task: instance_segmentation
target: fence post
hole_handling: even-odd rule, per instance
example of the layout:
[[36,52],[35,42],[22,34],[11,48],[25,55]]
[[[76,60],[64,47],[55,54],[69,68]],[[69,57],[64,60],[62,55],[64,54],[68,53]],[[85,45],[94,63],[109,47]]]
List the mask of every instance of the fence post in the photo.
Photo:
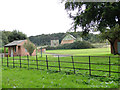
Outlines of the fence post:
[[8,62],[8,54],[7,57],[7,67],[9,67]]
[[73,65],[74,74],[75,74],[75,70],[74,63],[73,56],[71,56]]
[[28,66],[28,71],[29,69],[29,56],[27,54]]
[[20,63],[20,69],[21,67],[21,55],[19,55]]
[[2,56],[2,67],[3,65],[3,54]]
[[48,69],[48,59],[46,54],[46,61],[47,71]]
[[58,59],[59,69],[59,73],[61,71],[60,66],[60,61],[59,56],[58,54]]
[[91,77],[91,66],[90,59],[90,55],[89,57],[89,74]]
[[109,57],[109,78],[111,75],[111,71],[110,64],[111,66],[110,59],[110,55]]
[[14,54],[13,56],[13,69],[14,67]]
[[37,54],[36,56],[36,61],[37,69],[38,71],[38,63]]

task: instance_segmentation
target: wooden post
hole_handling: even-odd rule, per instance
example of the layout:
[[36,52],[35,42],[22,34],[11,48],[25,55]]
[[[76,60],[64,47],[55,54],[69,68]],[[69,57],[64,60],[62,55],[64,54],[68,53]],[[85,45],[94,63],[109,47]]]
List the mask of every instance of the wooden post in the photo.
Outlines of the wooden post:
[[28,66],[28,71],[29,69],[29,56],[27,54]]
[[2,67],[3,65],[3,54],[2,56]]
[[41,58],[42,56],[42,46],[41,48]]
[[91,66],[90,59],[90,55],[89,57],[89,74],[91,77]]
[[59,73],[61,71],[60,67],[60,63],[59,54],[58,56],[58,61],[59,69]]
[[74,63],[73,56],[71,56],[73,65],[74,74],[75,74],[75,70]]
[[109,78],[111,76],[111,72],[110,63],[110,55],[109,57]]
[[13,56],[13,69],[14,67],[14,54]]
[[47,71],[48,69],[48,59],[46,54],[46,61]]
[[37,69],[38,71],[38,63],[37,54],[36,56],[36,61]]
[[8,62],[8,54],[7,57],[7,67],[9,67]]
[[4,47],[4,57],[6,57],[6,47]]
[[20,69],[21,67],[21,55],[19,55],[20,63]]

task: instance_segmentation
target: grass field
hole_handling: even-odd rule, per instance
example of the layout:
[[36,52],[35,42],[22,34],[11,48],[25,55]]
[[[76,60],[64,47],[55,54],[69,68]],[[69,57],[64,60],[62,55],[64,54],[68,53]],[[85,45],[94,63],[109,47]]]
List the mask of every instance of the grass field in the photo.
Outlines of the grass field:
[[72,49],[68,50],[70,49],[66,50],[48,50],[45,52],[50,53],[54,53],[61,54],[74,55],[82,55],[80,56],[85,55],[83,56],[87,55],[88,57],[88,55],[92,56],[101,55],[110,55],[110,48],[94,48],[90,49]]
[[87,75],[83,74],[83,75],[76,74],[72,74],[68,75],[65,73],[59,72],[61,73],[56,73],[52,72],[44,71],[31,70],[15,68],[14,69],[6,68],[4,66],[3,71],[3,78],[2,76],[3,80],[2,87],[5,88],[118,88],[118,78],[110,78],[106,77],[108,78],[100,77],[91,77]]
[[[49,70],[47,70],[45,61],[41,61],[37,63],[40,65],[45,65],[45,67],[40,66],[37,68],[41,69],[45,69],[44,70],[28,69],[28,65],[24,65],[22,64],[22,67],[27,67],[25,68],[19,68],[19,62],[19,60],[16,60],[15,63],[18,63],[14,66],[18,66],[18,67],[14,68],[13,67],[13,61],[11,56],[9,59],[9,62],[12,63],[8,65],[10,66],[8,67],[5,66],[8,64],[4,63],[4,65],[2,68],[2,87],[5,88],[118,88],[119,82],[119,75],[115,73],[111,73],[111,75],[113,76],[109,77],[108,76],[109,73],[96,71],[92,71],[92,75],[96,75],[105,76],[107,77],[99,77],[89,76],[89,70],[81,70],[77,69],[76,72],[76,74],[73,74],[73,69],[63,68],[61,68],[61,72],[57,72],[58,70],[58,68],[54,67],[49,67]],[[103,48],[99,49],[93,49],[67,50],[63,50],[63,53],[62,52],[62,50],[54,50],[48,51],[46,52],[52,53],[68,54],[69,53],[71,55],[93,55],[90,53],[94,52],[93,56],[95,55],[99,56],[103,55],[102,56],[108,55],[113,56],[108,51],[110,50]],[[95,57],[91,57],[91,62],[94,63],[103,63],[108,64],[109,62],[108,58]],[[48,62],[49,64],[49,66],[58,66],[57,60],[58,62],[58,57],[54,57],[50,55],[48,55],[48,61],[52,61],[50,62]],[[109,66],[101,65],[91,65],[92,70],[93,69],[102,70],[108,70],[109,68]],[[74,57],[74,61],[79,62],[88,62],[88,57]],[[84,68],[88,69],[89,66],[88,65],[75,63],[75,68]],[[71,61],[71,57],[59,57],[60,61],[69,61],[69,62]],[[73,66],[72,63],[63,63],[61,62],[61,67],[65,67],[66,66],[71,67]],[[118,58],[111,58],[111,63],[114,64],[118,64]],[[32,60],[36,60],[36,57],[30,57],[30,64],[36,64],[36,61],[32,61]],[[39,54],[37,59],[40,60],[46,60],[45,53],[41,59],[40,54]],[[111,69],[113,71],[118,71],[119,66],[112,66]],[[30,65],[29,68],[36,68],[36,65]],[[22,63],[26,63],[26,64],[28,63],[27,60],[22,60]],[[3,62],[7,62],[5,57]],[[20,58],[18,57],[13,58],[15,59],[19,59]],[[21,58],[27,58],[25,56]],[[55,62],[51,62],[54,61],[57,61]],[[81,54],[78,53],[81,52]],[[102,51],[103,49],[103,53]]]

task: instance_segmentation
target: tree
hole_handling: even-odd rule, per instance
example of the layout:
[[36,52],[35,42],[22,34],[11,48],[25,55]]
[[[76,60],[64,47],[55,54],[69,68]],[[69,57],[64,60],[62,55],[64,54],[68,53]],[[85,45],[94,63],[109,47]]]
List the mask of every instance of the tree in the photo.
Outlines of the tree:
[[107,29],[103,31],[105,32],[101,33],[101,37],[104,39],[107,39],[110,43],[112,47],[114,55],[116,54],[115,48],[114,44],[117,39],[120,39],[120,27],[117,23],[114,28],[113,26],[111,29]]
[[28,41],[23,44],[25,45],[23,45],[26,50],[27,48],[28,53],[29,51],[30,57],[35,49],[35,45],[28,40],[26,40]]
[[0,34],[2,42],[2,46],[4,46],[4,45],[9,43],[8,38],[8,37],[11,33],[12,32],[8,31],[3,30],[2,32],[1,30],[1,36]]
[[[68,11],[75,11],[76,8],[78,10],[76,14],[77,15],[72,15],[72,13],[69,13],[70,18],[74,19],[73,20],[73,25],[75,32],[76,30],[76,28],[81,26],[83,30],[83,35],[85,35],[90,32],[88,31],[94,30],[99,31],[101,32],[104,39],[108,39],[111,44],[114,47],[112,47],[114,51],[114,55],[115,53],[114,44],[115,40],[119,38],[119,36],[115,36],[120,34],[120,30],[118,26],[119,25],[120,27],[120,2],[92,2],[93,3],[89,2],[90,3],[86,2],[66,2],[65,5],[65,9]],[[85,8],[86,9],[82,9],[83,5]],[[111,29],[106,29],[106,28],[110,28]],[[116,25],[117,23],[117,27]]]
[[8,43],[8,38],[5,33],[2,33],[1,37],[2,35],[2,46],[3,46]]
[[[92,30],[94,30],[94,29],[101,32],[104,32],[105,28],[107,27],[111,28],[115,26],[117,24],[119,24],[120,26],[120,2],[94,2],[90,3],[92,2],[66,2],[65,4],[65,8],[68,12],[70,17],[71,18],[73,19],[73,27],[76,32],[77,27],[82,27],[82,28],[84,32],[83,34],[85,34]],[[69,12],[70,11],[74,11],[77,10],[76,14],[73,15],[72,12]],[[85,9],[83,9],[83,7],[84,5]]]
[[13,30],[8,37],[8,41],[11,42],[15,40],[22,40],[27,39],[27,36],[21,32],[16,30]]

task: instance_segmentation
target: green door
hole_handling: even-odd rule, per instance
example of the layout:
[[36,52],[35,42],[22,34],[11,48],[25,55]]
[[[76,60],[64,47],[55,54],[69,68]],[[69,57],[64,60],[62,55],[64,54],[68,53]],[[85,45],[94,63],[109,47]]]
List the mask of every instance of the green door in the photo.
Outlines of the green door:
[[120,42],[118,42],[117,45],[118,52],[120,55]]

